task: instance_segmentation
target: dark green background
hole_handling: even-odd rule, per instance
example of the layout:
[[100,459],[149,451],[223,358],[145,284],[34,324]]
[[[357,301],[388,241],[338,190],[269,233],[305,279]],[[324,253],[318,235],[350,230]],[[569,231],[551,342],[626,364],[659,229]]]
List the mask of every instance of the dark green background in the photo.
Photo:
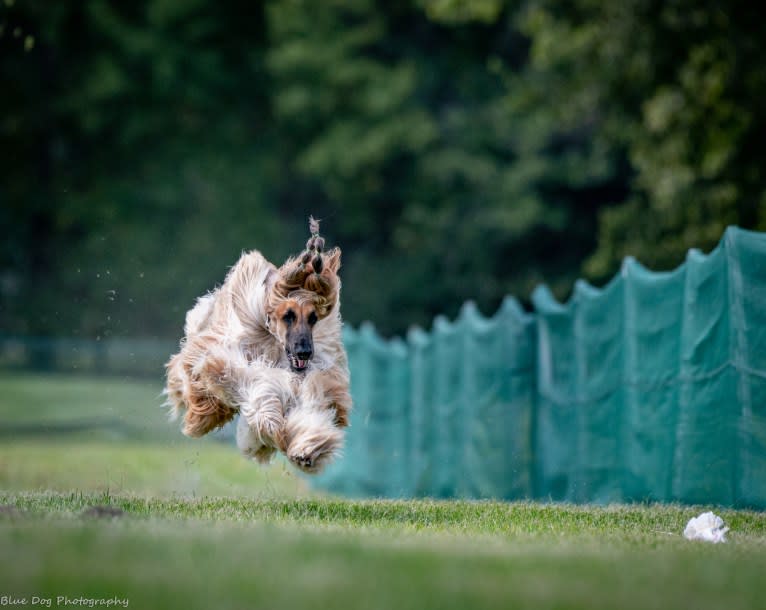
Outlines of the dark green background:
[[565,298],[578,275],[603,283],[628,253],[655,269],[676,267],[689,247],[711,248],[728,224],[766,230],[765,154],[766,28],[756,3],[683,1],[463,2],[458,0],[278,2],[159,0],[62,2],[2,0],[0,12],[0,333],[21,335],[178,337],[183,314],[195,297],[214,286],[243,249],[258,248],[275,261],[303,247],[309,213],[321,218],[329,244],[344,248],[344,315],[353,325],[370,318],[384,334],[401,333],[411,324],[428,325],[435,313],[455,314],[463,300],[473,298],[486,315],[510,292],[526,301],[535,284],[546,281],[558,298]]

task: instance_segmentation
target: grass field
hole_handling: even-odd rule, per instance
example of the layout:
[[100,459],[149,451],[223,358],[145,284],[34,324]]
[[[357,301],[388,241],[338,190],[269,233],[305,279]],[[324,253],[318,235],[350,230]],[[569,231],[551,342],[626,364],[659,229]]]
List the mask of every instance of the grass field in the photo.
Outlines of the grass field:
[[276,462],[268,468],[261,468],[241,458],[231,440],[218,438],[188,439],[179,432],[178,424],[169,420],[162,405],[161,384],[142,381],[104,378],[94,379],[64,376],[0,375],[0,490],[16,490],[109,492],[149,496],[229,496],[255,498],[300,497],[308,492],[306,483],[283,462]]
[[[345,500],[315,494],[282,462],[264,470],[241,459],[230,443],[184,440],[158,409],[158,386],[137,382],[24,376],[20,378],[0,377],[0,570],[0,597],[28,600],[15,607],[31,607],[32,596],[50,599],[57,608],[56,597],[129,600],[129,608],[394,608],[398,609],[449,608],[743,608],[766,607],[766,519],[759,513],[715,509],[732,529],[727,545],[688,542],[680,536],[686,521],[706,507],[648,506],[583,507],[526,503]],[[107,425],[97,421],[105,412],[117,422]]]

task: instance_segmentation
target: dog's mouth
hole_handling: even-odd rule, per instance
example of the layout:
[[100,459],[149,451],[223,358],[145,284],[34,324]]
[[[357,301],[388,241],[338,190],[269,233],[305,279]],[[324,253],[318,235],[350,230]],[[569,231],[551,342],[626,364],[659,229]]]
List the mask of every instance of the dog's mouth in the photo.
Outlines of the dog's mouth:
[[291,368],[295,371],[304,371],[307,367],[309,363],[309,359],[302,359],[288,352],[288,357],[290,364]]

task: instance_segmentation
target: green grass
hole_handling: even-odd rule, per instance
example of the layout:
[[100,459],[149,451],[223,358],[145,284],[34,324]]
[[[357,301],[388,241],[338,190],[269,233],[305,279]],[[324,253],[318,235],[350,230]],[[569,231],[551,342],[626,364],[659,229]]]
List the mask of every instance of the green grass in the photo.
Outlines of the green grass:
[[178,428],[168,422],[166,411],[162,406],[161,382],[104,377],[94,378],[62,375],[0,374],[0,420],[4,437],[14,433],[26,436],[51,436],[61,435],[91,438],[95,435],[111,441],[129,439],[164,441],[178,437]]
[[66,492],[75,491],[126,493],[143,496],[230,496],[252,498],[296,497],[308,494],[306,482],[282,460],[264,468],[244,459],[232,444],[206,441],[193,442],[182,440],[164,445],[134,441],[111,443],[101,440],[88,441],[64,439],[57,437],[47,442],[36,440],[22,440],[5,443],[0,448],[0,489],[51,491]]
[[[765,608],[763,576],[766,566],[766,518],[760,513],[716,509],[731,528],[730,541],[722,545],[688,542],[680,536],[686,521],[704,507],[656,506],[595,507],[528,503],[343,500],[308,492],[302,480],[281,462],[265,470],[241,458],[229,443],[185,440],[158,412],[158,388],[147,384],[26,377],[23,381],[0,378],[0,424],[24,422],[23,434],[6,435],[0,444],[0,595],[53,597],[57,596],[130,599],[130,608],[333,608],[395,609],[532,607],[537,608],[668,608]],[[66,419],[53,408],[60,384],[69,417],[82,421],[93,417],[105,404],[124,411],[128,425],[115,437],[116,427],[40,436],[33,427]],[[88,507],[107,505],[123,511],[118,517],[86,517]],[[166,426],[156,431],[142,429],[141,411],[160,415],[150,426]],[[2,391],[11,385],[15,403],[10,406]],[[51,401],[44,406],[36,404],[43,396]]]
[[[668,506],[606,508],[469,502],[344,501],[329,499],[279,500],[248,500],[229,498],[161,499],[95,494],[14,493],[0,496],[0,501],[19,507],[17,513],[3,517],[0,526],[0,563],[3,585],[48,596],[127,597],[136,608],[492,608],[518,605],[542,608],[754,608],[763,603],[762,573],[766,567],[766,524],[760,514],[740,512],[723,512],[734,531],[729,544],[716,546],[682,540],[679,533],[695,509]],[[105,504],[125,510],[124,516],[100,519],[82,516],[86,507]]]
[[188,439],[181,434],[177,422],[170,422],[162,405],[161,383],[150,381],[26,374],[0,376],[0,489],[69,491],[74,490],[165,496],[170,495],[226,495],[244,497],[295,497],[307,494],[307,483],[281,460],[267,468],[261,468],[242,458],[230,440],[218,438]]

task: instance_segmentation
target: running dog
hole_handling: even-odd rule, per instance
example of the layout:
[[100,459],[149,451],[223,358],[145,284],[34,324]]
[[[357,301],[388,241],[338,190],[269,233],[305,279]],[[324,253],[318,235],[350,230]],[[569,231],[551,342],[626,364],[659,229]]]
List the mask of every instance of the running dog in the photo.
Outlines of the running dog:
[[222,426],[239,414],[236,432],[237,445],[244,454],[266,464],[281,450],[296,467],[309,474],[318,473],[341,449],[351,407],[347,358],[341,335],[339,267],[341,252],[337,247],[324,253],[324,239],[319,236],[319,223],[310,218],[311,236],[304,251],[277,268],[255,250],[243,254],[228,274],[222,286],[201,298],[186,315],[184,333],[179,353],[172,356],[166,366],[167,381],[165,395],[174,415],[183,417],[183,433],[196,438]]

